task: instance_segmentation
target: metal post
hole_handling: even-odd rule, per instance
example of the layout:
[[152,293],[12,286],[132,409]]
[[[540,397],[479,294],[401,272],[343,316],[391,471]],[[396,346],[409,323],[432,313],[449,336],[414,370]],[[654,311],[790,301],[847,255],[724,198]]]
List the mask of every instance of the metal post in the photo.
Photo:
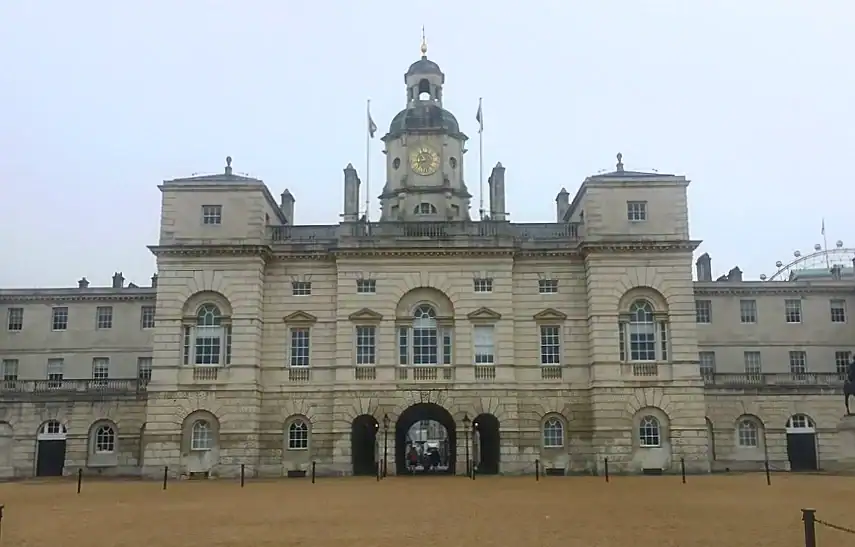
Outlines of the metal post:
[[3,515],[4,505],[0,504],[0,537],[2,534],[2,523]]
[[465,450],[466,472],[468,476],[471,472],[471,462],[469,456],[469,433],[467,428],[465,443]]
[[240,484],[241,488],[243,488],[245,484],[245,464],[241,462],[240,469]]
[[771,486],[770,468],[769,464],[768,459],[764,461],[765,472],[767,485],[767,486]]
[[77,490],[77,494],[81,493],[82,480],[83,474],[83,470],[81,467],[78,471]]
[[315,483],[316,475],[316,461],[312,461],[311,474],[311,481],[313,485]]
[[802,509],[802,518],[804,525],[805,547],[816,547],[815,520],[815,509]]
[[604,468],[605,482],[609,483],[609,466],[608,457],[604,458]]
[[384,419],[384,447],[383,470],[383,478],[387,477],[388,457],[388,421]]
[[168,466],[164,466],[163,479],[162,489],[165,490],[167,489],[168,473]]
[[536,481],[539,481],[540,475],[540,460],[536,458],[535,463],[535,471]]
[[686,482],[686,475],[685,458],[681,456],[680,462],[681,460],[681,469],[682,483],[685,484]]

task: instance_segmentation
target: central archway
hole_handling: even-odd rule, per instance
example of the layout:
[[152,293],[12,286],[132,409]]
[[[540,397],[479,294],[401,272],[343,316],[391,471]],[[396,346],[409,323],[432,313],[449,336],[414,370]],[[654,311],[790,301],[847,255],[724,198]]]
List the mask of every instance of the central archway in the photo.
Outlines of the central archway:
[[407,459],[408,449],[415,444],[413,439],[408,438],[412,426],[420,422],[438,422],[445,430],[446,436],[438,450],[442,453],[441,457],[444,464],[435,469],[433,473],[454,474],[456,469],[457,449],[456,442],[457,438],[456,425],[452,415],[444,408],[434,403],[418,403],[405,409],[398,418],[395,427],[395,454],[396,474],[400,476],[411,474],[411,470],[407,467]]
[[480,474],[498,474],[500,461],[500,426],[498,418],[492,414],[485,413],[477,416],[473,422],[473,432],[477,434],[477,458],[475,459],[476,471]]

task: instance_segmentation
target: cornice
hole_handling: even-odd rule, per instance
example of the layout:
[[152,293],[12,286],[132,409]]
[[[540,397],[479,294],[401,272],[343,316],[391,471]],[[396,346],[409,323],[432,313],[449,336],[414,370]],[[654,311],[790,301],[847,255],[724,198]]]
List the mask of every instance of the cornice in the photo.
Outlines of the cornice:
[[444,249],[430,248],[421,249],[411,248],[390,248],[386,249],[376,248],[345,249],[341,248],[331,249],[330,254],[338,258],[395,257],[421,257],[474,256],[482,257],[487,256],[494,257],[498,256],[513,257],[517,252],[512,248],[483,248],[473,247],[471,248],[448,248]]
[[694,288],[694,296],[748,296],[781,295],[828,294],[850,295],[855,294],[855,283],[851,286],[807,284],[797,284],[786,282],[770,282],[748,282],[743,286],[731,284],[715,287],[709,283],[701,284],[695,281]]
[[[80,294],[73,294],[72,292],[61,294],[39,294],[36,292],[31,294],[11,295],[0,295],[0,302],[5,303],[25,303],[48,302],[54,303],[61,302],[131,302],[138,301],[142,302],[149,301],[153,302],[156,298],[156,294],[154,288],[150,293],[122,294],[85,294],[82,289]],[[70,289],[71,292],[77,289]]]
[[625,241],[585,241],[583,240],[580,245],[580,250],[584,256],[593,252],[619,252],[623,253],[642,252],[693,252],[702,242],[698,240],[673,240],[667,241],[647,240]]
[[200,244],[188,245],[154,245],[147,248],[157,257],[189,257],[212,256],[258,256],[267,259],[272,255],[272,251],[268,245],[242,245],[238,244],[232,245],[226,244],[198,245]]

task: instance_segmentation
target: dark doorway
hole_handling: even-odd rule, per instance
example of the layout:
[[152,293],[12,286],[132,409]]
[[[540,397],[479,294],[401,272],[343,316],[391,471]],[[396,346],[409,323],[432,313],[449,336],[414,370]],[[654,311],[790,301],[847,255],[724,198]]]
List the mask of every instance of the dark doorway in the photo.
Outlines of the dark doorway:
[[456,427],[453,417],[445,408],[433,403],[418,403],[408,408],[398,417],[395,427],[395,455],[396,473],[400,476],[415,474],[412,469],[408,469],[407,460],[407,452],[416,442],[408,437],[412,426],[420,422],[437,422],[445,429],[445,437],[440,448],[445,465],[436,466],[431,469],[431,474],[454,474],[456,467]]
[[353,470],[354,475],[373,475],[377,473],[376,444],[376,439],[379,426],[377,421],[373,416],[364,414],[355,418],[352,423],[351,439],[351,443]]
[[36,476],[42,477],[57,476],[62,476],[64,467],[66,451],[66,440],[38,440],[37,446]]
[[805,433],[787,433],[787,452],[791,471],[814,471],[818,469],[816,445],[816,433],[803,432]]
[[[477,448],[478,459],[475,463],[477,473],[490,475],[499,473],[500,454],[500,425],[498,420],[493,414],[481,414],[476,417],[473,422],[473,437],[477,437],[478,449]],[[477,431],[477,436],[474,435]]]

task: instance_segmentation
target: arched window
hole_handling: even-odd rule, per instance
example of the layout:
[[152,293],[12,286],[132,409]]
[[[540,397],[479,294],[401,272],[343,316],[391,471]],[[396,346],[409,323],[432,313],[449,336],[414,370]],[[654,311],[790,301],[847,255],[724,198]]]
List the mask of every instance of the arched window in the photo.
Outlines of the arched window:
[[192,364],[198,366],[216,367],[230,364],[231,350],[231,327],[225,323],[224,318],[219,307],[210,303],[202,305],[198,310],[195,319],[195,324],[184,326],[184,364]]
[[205,420],[198,420],[192,425],[191,436],[191,450],[196,451],[206,451],[211,450],[213,443],[213,434],[211,426],[209,422]]
[[543,442],[544,448],[562,448],[564,445],[564,428],[562,422],[557,418],[553,417],[546,420],[543,426]]
[[811,432],[815,431],[815,424],[811,418],[804,414],[795,414],[789,418],[786,424],[786,429],[791,430],[799,430]]
[[60,440],[65,439],[67,434],[67,428],[60,422],[56,420],[51,420],[44,423],[39,430],[38,437],[41,440],[53,440],[51,439]]
[[107,454],[115,452],[116,435],[113,427],[107,424],[103,424],[98,427],[95,432],[94,447],[94,452],[97,454]]
[[642,418],[639,427],[639,443],[641,447],[658,447],[661,445],[660,424],[658,420],[653,416],[647,415]]
[[668,329],[667,320],[657,318],[651,303],[646,300],[637,300],[629,307],[629,313],[623,317],[619,324],[620,361],[641,362],[666,361],[669,359],[668,342]]
[[288,429],[288,450],[304,450],[308,449],[309,439],[309,429],[307,423],[299,418],[291,423]]
[[738,444],[741,447],[757,447],[759,444],[759,428],[754,420],[747,418],[740,421],[737,428]]
[[434,215],[438,213],[437,208],[431,203],[424,202],[417,205],[414,210],[414,214],[419,215]]

